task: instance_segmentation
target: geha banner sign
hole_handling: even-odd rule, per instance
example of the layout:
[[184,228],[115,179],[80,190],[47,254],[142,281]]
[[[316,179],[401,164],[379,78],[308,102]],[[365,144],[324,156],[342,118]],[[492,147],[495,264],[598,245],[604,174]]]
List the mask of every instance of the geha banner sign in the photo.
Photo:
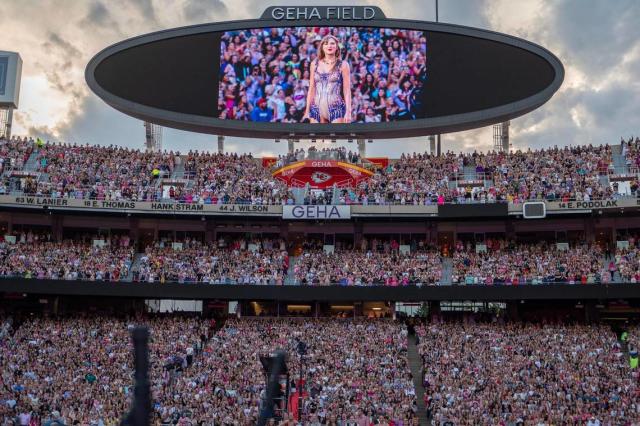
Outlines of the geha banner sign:
[[165,214],[178,213],[183,213],[224,215],[228,214],[233,215],[265,215],[269,216],[280,215],[280,206],[276,205],[220,204],[190,204],[170,202],[154,202],[123,200],[94,200],[24,196],[16,196],[0,195],[0,205],[13,206],[21,206],[33,208],[40,208],[68,209],[124,211],[134,213],[161,213]]
[[351,211],[350,206],[340,205],[300,205],[292,206],[288,205],[283,207],[283,219],[304,220],[312,220],[316,219],[327,220],[334,220],[351,219]]

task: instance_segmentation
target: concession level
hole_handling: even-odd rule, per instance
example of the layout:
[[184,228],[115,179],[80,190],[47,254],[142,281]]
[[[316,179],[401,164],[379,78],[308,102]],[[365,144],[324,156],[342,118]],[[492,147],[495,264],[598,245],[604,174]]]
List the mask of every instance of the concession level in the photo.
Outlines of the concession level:
[[92,90],[108,104],[129,115],[166,126],[206,133],[253,137],[278,138],[313,134],[317,136],[385,138],[415,136],[480,127],[523,115],[547,102],[561,85],[564,75],[562,64],[554,55],[542,47],[515,37],[473,28],[427,22],[376,18],[372,20],[331,19],[291,21],[265,19],[217,23],[166,30],[122,41],[98,53],[87,65],[86,78]]

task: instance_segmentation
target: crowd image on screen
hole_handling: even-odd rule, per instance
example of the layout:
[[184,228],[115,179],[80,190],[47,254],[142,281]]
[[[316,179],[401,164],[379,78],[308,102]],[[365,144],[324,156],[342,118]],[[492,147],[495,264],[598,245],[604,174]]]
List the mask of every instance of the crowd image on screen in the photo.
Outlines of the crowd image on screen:
[[219,118],[265,122],[300,123],[309,107],[307,97],[309,91],[312,68],[319,55],[320,43],[326,35],[333,35],[338,41],[338,52],[336,57],[348,65],[351,90],[351,115],[347,122],[372,123],[421,118],[424,114],[421,99],[427,74],[426,39],[424,32],[394,29],[350,27],[295,27],[291,28],[267,28],[225,32],[221,38],[220,76],[218,104]]

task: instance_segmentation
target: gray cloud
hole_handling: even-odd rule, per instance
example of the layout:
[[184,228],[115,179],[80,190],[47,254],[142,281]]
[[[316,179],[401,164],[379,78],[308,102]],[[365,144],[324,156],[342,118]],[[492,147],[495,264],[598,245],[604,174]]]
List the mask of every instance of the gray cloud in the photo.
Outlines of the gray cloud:
[[143,18],[153,21],[157,21],[155,10],[153,5],[152,0],[136,0],[129,3],[135,8],[136,8]]
[[[143,148],[144,144],[144,136],[143,123],[139,120],[127,116],[109,107],[95,95],[91,94],[82,99],[68,121],[56,128],[56,133],[61,140],[82,144],[88,143],[92,144],[107,145],[115,144]],[[96,128],[101,130],[96,132]],[[127,143],[122,143],[125,139]]]
[[638,42],[638,24],[640,17],[640,2],[635,0],[597,1],[569,0],[555,3],[556,7],[548,17],[555,41],[562,49],[561,53],[568,63],[574,64],[583,71],[589,73],[594,79],[600,78],[606,73],[615,72],[615,65],[619,63],[624,52]]
[[64,39],[57,33],[53,32],[48,32],[47,39],[42,45],[45,50],[57,49],[61,53],[65,55],[69,58],[79,58],[81,55],[81,51],[75,46],[68,41]]
[[112,19],[109,12],[106,8],[103,3],[99,1],[94,1],[96,2],[91,3],[89,10],[86,17],[89,22],[94,23],[100,25],[106,25],[111,23]]
[[226,5],[220,0],[194,0],[186,3],[183,10],[185,19],[191,22],[206,22],[214,17],[225,18],[229,15]]
[[83,65],[81,59],[83,55],[80,49],[68,41],[58,34],[53,32],[49,32],[46,40],[42,45],[49,60],[47,65],[38,61],[36,63],[46,77],[51,86],[58,91],[71,96],[71,102],[76,103],[83,97],[82,83],[77,81],[72,75],[73,70]]
[[79,21],[79,24],[83,27],[94,31],[96,27],[103,29],[109,29],[121,34],[120,26],[107,8],[101,0],[97,0],[90,3],[86,16]]

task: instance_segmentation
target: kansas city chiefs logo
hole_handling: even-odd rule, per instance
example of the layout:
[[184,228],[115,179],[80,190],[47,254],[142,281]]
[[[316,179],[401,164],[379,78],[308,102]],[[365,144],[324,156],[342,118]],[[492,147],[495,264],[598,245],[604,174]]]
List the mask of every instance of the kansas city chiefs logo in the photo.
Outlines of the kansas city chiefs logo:
[[311,179],[314,183],[318,184],[326,182],[332,177],[330,174],[322,172],[316,171],[311,174]]

